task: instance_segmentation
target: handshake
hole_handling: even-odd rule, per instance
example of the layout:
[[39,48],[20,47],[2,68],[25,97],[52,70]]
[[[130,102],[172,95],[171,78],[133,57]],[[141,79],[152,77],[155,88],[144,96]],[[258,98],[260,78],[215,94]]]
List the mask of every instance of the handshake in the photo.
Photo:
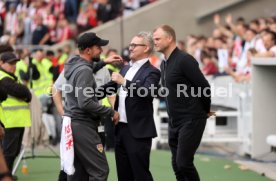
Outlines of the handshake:
[[116,111],[114,111],[114,115],[113,115],[112,119],[115,125],[117,125],[120,119],[120,116],[118,112]]

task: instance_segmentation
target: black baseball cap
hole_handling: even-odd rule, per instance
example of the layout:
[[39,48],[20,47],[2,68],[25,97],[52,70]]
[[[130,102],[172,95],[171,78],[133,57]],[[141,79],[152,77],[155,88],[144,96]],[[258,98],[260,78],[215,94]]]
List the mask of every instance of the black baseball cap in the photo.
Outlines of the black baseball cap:
[[87,32],[89,33],[85,33],[80,36],[77,41],[78,47],[79,49],[84,50],[86,48],[94,46],[92,45],[102,46],[106,46],[109,42],[109,40],[106,40],[99,38],[95,33],[91,32]]
[[0,57],[0,61],[1,60],[5,63],[10,63],[21,60],[13,53],[11,52],[4,52],[6,53],[2,53]]

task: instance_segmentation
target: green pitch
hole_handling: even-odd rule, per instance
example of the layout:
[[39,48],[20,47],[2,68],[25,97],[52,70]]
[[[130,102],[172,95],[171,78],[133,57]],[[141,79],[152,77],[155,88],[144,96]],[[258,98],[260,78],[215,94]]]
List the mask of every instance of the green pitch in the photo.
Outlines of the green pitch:
[[[201,155],[196,155],[195,162],[199,172],[202,181],[268,181],[269,179],[249,170],[242,171],[237,164],[231,161],[218,158]],[[28,170],[28,174],[25,175],[21,173],[21,165],[16,174],[20,181],[56,181],[58,177],[59,169],[60,164],[58,159],[54,159],[50,158],[49,159],[41,158],[37,158],[33,159],[28,159],[27,162]],[[150,167],[154,180],[159,181],[174,181],[175,179],[170,162],[170,151],[152,151],[151,156],[151,162]],[[107,153],[108,160],[110,168],[109,181],[117,181],[115,162],[114,153]]]

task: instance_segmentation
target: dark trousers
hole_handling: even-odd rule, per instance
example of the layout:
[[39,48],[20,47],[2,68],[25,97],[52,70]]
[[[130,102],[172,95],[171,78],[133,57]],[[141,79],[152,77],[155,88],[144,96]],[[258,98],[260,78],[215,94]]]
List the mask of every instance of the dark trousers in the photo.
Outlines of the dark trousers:
[[[60,170],[59,177],[58,176],[58,181],[67,181],[67,174],[62,170]],[[101,132],[103,133],[98,133],[100,137],[103,147],[105,148],[105,132]]]
[[114,133],[115,126],[114,123],[110,117],[105,117],[104,123],[105,129],[105,136],[106,150],[109,150],[114,149],[115,142]]
[[4,136],[2,144],[3,144],[3,151],[6,162],[9,169],[11,172],[13,167],[14,161],[20,152],[24,132],[24,128],[8,128],[6,129],[5,130],[5,136]]
[[173,169],[175,173],[177,181],[200,181],[198,173],[193,163],[194,159],[194,155],[200,143],[204,130],[206,123],[206,119],[187,119],[182,121],[180,125],[176,126],[169,125],[169,145],[171,150],[172,156],[172,163]]
[[102,143],[98,133],[97,133],[96,129],[81,123],[72,121],[71,124],[73,136],[74,146],[74,163],[75,171],[74,175],[68,177],[68,181],[106,181],[108,177],[109,170],[107,161]]
[[115,153],[116,163],[117,169],[118,181],[152,181],[153,179],[151,174],[149,170],[150,156],[151,146],[152,142],[152,138],[134,138],[131,134],[129,130],[128,125],[124,123],[119,123],[115,129]]

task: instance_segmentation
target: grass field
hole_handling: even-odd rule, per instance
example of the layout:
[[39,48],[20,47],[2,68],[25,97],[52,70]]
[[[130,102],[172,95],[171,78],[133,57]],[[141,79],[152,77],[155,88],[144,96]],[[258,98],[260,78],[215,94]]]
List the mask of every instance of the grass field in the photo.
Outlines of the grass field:
[[[219,158],[201,155],[196,155],[195,162],[199,172],[202,181],[268,181],[269,179],[249,170],[242,171],[239,166],[232,161]],[[28,159],[27,162],[28,170],[28,174],[21,174],[21,165],[16,174],[20,181],[56,181],[58,176],[59,168],[59,160],[50,158],[37,158],[33,159]],[[175,179],[170,163],[170,152],[166,151],[152,151],[151,158],[151,163],[150,168],[155,181],[174,181]],[[110,168],[109,181],[117,181],[114,153],[107,153],[108,160]]]

